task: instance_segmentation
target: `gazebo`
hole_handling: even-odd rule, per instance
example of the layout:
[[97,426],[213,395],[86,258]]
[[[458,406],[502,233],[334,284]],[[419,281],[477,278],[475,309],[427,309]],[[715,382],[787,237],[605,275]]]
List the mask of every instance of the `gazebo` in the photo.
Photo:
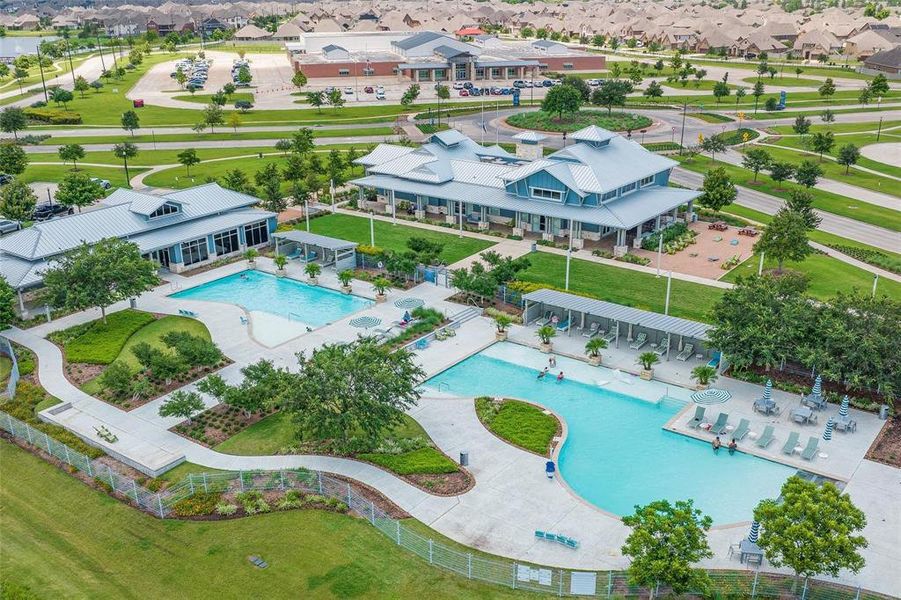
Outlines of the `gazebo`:
[[284,254],[290,259],[299,259],[303,262],[315,262],[323,266],[335,266],[336,270],[352,269],[356,267],[356,259],[355,254],[358,243],[299,230],[291,230],[274,233],[276,255]]

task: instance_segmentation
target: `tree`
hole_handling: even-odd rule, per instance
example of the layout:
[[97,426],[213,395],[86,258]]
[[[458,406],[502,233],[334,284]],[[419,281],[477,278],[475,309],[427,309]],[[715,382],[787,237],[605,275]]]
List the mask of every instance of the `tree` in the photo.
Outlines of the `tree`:
[[558,120],[562,120],[564,114],[574,115],[580,108],[582,101],[582,96],[578,89],[568,85],[559,85],[550,89],[543,100],[541,106],[541,110],[547,113],[558,115]]
[[237,127],[241,125],[242,120],[239,114],[235,112],[231,112],[228,116],[226,123],[227,126],[232,127],[234,132],[237,133]]
[[317,109],[317,112],[321,113],[321,108],[325,103],[325,96],[324,92],[320,91],[307,92],[307,97],[309,104]]
[[754,519],[760,523],[762,529],[758,543],[770,563],[777,568],[784,566],[793,570],[797,577],[806,579],[821,574],[837,577],[843,568],[857,574],[866,563],[858,551],[868,545],[865,538],[858,534],[866,525],[866,518],[863,512],[854,505],[849,495],[843,493],[831,482],[821,483],[810,482],[793,475],[784,484],[778,501],[770,499],[763,500],[754,510]]
[[76,144],[66,144],[58,148],[58,154],[61,160],[65,162],[71,161],[73,165],[73,170],[77,170],[77,161],[83,158],[85,154],[84,148],[80,145]]
[[811,125],[811,121],[802,115],[796,117],[792,128],[795,133],[802,136],[808,133]]
[[122,128],[130,132],[133,137],[135,132],[140,126],[140,118],[134,110],[129,110],[122,114],[121,121]]
[[720,211],[724,207],[732,203],[737,195],[737,189],[727,174],[725,168],[719,167],[708,171],[704,178],[702,189],[703,193],[698,200],[700,204],[716,212]]
[[450,88],[446,85],[441,84],[437,84],[435,88],[436,96],[439,101],[438,120],[440,126],[441,114],[441,102],[446,101],[450,99]]
[[50,100],[51,100],[57,103],[57,105],[62,104],[64,109],[67,110],[67,103],[74,99],[73,93],[69,91],[62,88],[54,88],[50,94]]
[[800,67],[796,67],[794,71],[796,75],[796,78],[800,79],[800,75],[805,71]]
[[210,99],[211,103],[216,105],[220,107],[225,105],[227,98],[226,94],[221,90],[220,90],[211,95]]
[[314,141],[314,134],[311,128],[301,128],[293,134],[291,139],[292,147],[292,152],[302,157],[306,156],[312,152],[315,146]]
[[303,72],[297,71],[292,77],[292,84],[299,90],[306,86],[308,82],[307,78]]
[[823,122],[827,124],[833,123],[835,120],[835,112],[830,109],[826,109],[821,113],[820,117]]
[[400,102],[404,106],[410,106],[413,104],[420,94],[420,88],[419,84],[414,83],[407,88],[403,94]]
[[791,178],[795,172],[795,168],[791,163],[783,161],[774,161],[769,164],[770,175],[771,179],[776,183],[776,190],[782,190],[781,183]]
[[187,76],[181,69],[176,72],[175,78],[176,82],[180,85],[183,89],[187,80]]
[[210,127],[211,133],[215,133],[214,129],[216,125],[222,125],[224,122],[224,115],[222,107],[215,103],[213,101],[203,109],[203,122]]
[[278,151],[282,152],[286,156],[289,151],[291,151],[293,146],[291,141],[287,139],[280,139],[275,143],[274,148]]
[[276,368],[272,362],[264,359],[255,363],[249,364],[241,369],[243,378],[240,384],[235,386],[228,385],[219,375],[212,375],[198,382],[197,387],[201,392],[215,397],[219,402],[239,409],[247,416],[260,412],[278,404],[282,396],[292,381],[292,376],[286,369]]
[[189,148],[177,154],[177,158],[178,162],[186,167],[186,174],[190,177],[190,167],[200,163],[201,161],[197,154],[195,149]]
[[245,172],[240,169],[234,169],[226,172],[226,173],[223,179],[223,187],[239,192],[253,195],[255,191],[248,178]]
[[26,129],[28,124],[27,118],[23,109],[16,107],[6,107],[0,114],[0,129],[5,133],[13,133],[15,139],[17,139],[17,132]]
[[384,431],[402,422],[404,411],[417,404],[420,396],[417,386],[425,375],[410,352],[404,349],[394,350],[379,344],[372,338],[364,338],[350,344],[326,344],[315,350],[308,359],[303,352],[298,355],[299,369],[285,395],[284,408],[292,415],[302,437],[322,440],[333,439],[339,447],[347,447],[352,436],[359,437],[370,447],[376,444]]
[[819,159],[821,163],[822,161],[823,154],[830,152],[835,143],[834,134],[831,132],[817,132],[813,134],[810,140],[811,147],[814,151],[819,153]]
[[24,172],[29,162],[28,155],[22,147],[14,143],[8,142],[0,143],[0,172],[13,175],[19,175]]
[[846,166],[845,175],[849,174],[850,167],[856,164],[860,157],[860,151],[857,146],[852,143],[849,143],[839,148],[837,155],[837,162],[842,165]]
[[253,108],[253,103],[247,100],[239,100],[234,103],[234,108],[238,110],[242,113],[245,113]]
[[623,555],[630,557],[628,576],[630,585],[647,587],[654,591],[660,584],[669,587],[676,596],[688,592],[703,592],[710,584],[706,571],[693,567],[697,562],[714,556],[707,543],[706,534],[712,524],[712,519],[694,507],[692,500],[677,501],[673,505],[667,500],[659,500],[644,506],[636,506],[634,514],[622,517],[623,524],[632,529],[622,548]]
[[836,87],[832,79],[833,78],[827,78],[824,82],[818,89],[819,95],[825,99],[829,100],[836,91]]
[[740,87],[736,90],[735,94],[736,102],[736,107],[742,99],[747,95],[747,91],[744,87]]
[[709,153],[711,156],[711,161],[714,161],[716,153],[722,153],[726,151],[726,144],[722,137],[715,135],[702,139],[701,146],[702,151]]
[[160,417],[174,417],[187,420],[190,425],[192,415],[205,409],[205,405],[201,396],[196,392],[187,392],[183,390],[177,390],[171,394],[169,398],[160,407],[158,412]]
[[137,146],[130,142],[125,142],[114,145],[113,152],[116,157],[123,160],[124,167],[126,176],[126,180],[130,180],[128,165],[128,159],[133,158],[138,155],[138,150]]
[[643,92],[644,96],[653,101],[654,99],[662,97],[664,93],[661,84],[655,81],[652,81]]
[[754,85],[752,92],[752,94],[755,100],[754,109],[754,114],[758,113],[757,112],[760,97],[764,95],[765,91],[764,84],[758,80]]
[[593,91],[591,98],[592,105],[603,106],[608,109],[608,114],[612,112],[613,105],[624,105],[628,94],[632,92],[632,86],[629,82],[614,80],[608,80]]
[[37,200],[33,190],[26,184],[19,179],[15,179],[0,189],[0,214],[9,219],[20,221],[31,220]]
[[243,65],[238,72],[236,81],[243,86],[248,86],[252,81],[252,76],[248,67]]
[[234,83],[228,82],[222,86],[222,91],[227,97],[231,97],[236,91],[236,87]]
[[327,98],[329,105],[336,109],[340,109],[345,104],[345,100],[341,90],[336,88],[327,94]]
[[90,89],[90,85],[86,79],[82,76],[77,76],[74,85],[74,90],[80,93],[81,98],[84,98],[85,92]]
[[261,191],[263,201],[261,204],[267,210],[278,213],[283,211],[287,207],[287,203],[284,198],[281,192],[281,178],[277,163],[271,161],[255,173],[254,178],[256,184]]
[[753,148],[746,151],[743,159],[742,166],[747,169],[752,171],[754,174],[753,182],[756,183],[759,171],[766,168],[770,165],[771,158],[766,150],[759,148]]
[[16,295],[14,290],[4,277],[0,276],[0,331],[4,330],[15,322],[16,317],[15,306],[15,299]]
[[802,261],[813,251],[808,242],[807,232],[808,230],[807,223],[802,215],[788,208],[784,207],[777,212],[767,226],[754,246],[754,251],[758,253],[765,252],[767,256],[776,259],[778,266],[778,272],[782,272],[785,260]]
[[79,213],[82,207],[91,205],[98,199],[104,196],[104,191],[98,182],[92,180],[90,176],[85,173],[79,172],[69,172],[62,180],[55,195],[56,200],[62,205],[70,207],[74,206],[79,208]]
[[822,220],[813,209],[813,196],[808,190],[800,189],[791,190],[789,197],[786,201],[786,206],[794,212],[802,216],[808,229],[816,229]]
[[714,84],[713,93],[714,97],[717,99],[717,103],[720,103],[721,99],[728,96],[731,93],[730,89],[726,83],[722,81],[718,81]]
[[885,96],[889,91],[889,85],[886,76],[880,73],[873,78],[868,85],[872,95],[879,96]]
[[795,180],[800,184],[808,188],[815,186],[819,177],[823,175],[823,171],[819,165],[812,161],[803,161],[795,168],[794,175]]
[[49,268],[44,272],[44,283],[51,305],[77,311],[95,307],[100,307],[104,324],[106,320],[106,307],[116,302],[138,296],[158,283],[156,268],[153,262],[142,257],[140,249],[135,243],[115,238],[105,238],[92,245],[84,243],[61,255],[51,259]]

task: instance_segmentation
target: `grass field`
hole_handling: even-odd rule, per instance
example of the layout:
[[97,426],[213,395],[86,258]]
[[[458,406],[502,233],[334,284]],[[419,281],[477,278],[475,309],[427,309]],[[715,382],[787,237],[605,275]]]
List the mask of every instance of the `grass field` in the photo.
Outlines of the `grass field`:
[[[401,224],[393,225],[387,222],[375,220],[375,245],[386,250],[406,251],[406,241],[412,237],[420,237],[444,244],[444,248],[438,259],[447,264],[451,264],[486,249],[495,243],[469,237],[459,237],[453,233],[442,233]],[[370,230],[369,219],[350,215],[334,214],[311,220],[311,232],[352,241],[366,245],[370,244]]]
[[561,119],[554,115],[540,111],[521,112],[506,118],[507,123],[515,127],[525,129],[558,132],[573,132],[593,124],[612,131],[636,130],[650,125],[651,121],[648,117],[615,111],[610,114],[605,110],[580,110],[573,116],[565,116]]
[[[756,119],[765,119],[794,118],[798,116],[812,117],[819,117],[827,107],[822,107],[818,109],[803,110],[787,112],[781,111],[768,111],[764,110],[763,96],[758,111],[755,115],[752,111],[747,111],[745,118],[749,120]],[[831,108],[834,115],[839,116],[843,114],[858,113],[883,112],[885,109],[873,106],[863,108]]]
[[[207,105],[211,102],[213,95],[204,93],[198,94],[192,94],[186,92],[179,95],[173,96],[173,100],[196,103]],[[229,107],[234,105],[237,101],[245,101],[254,102],[254,95],[249,92],[237,92],[228,97],[225,106]]]
[[[218,522],[157,520],[87,487],[71,477],[5,441],[0,441],[0,455],[5,475],[0,481],[0,496],[4,551],[0,566],[0,580],[6,586],[24,586],[40,598],[87,597],[100,599],[141,598],[151,589],[153,595],[175,597],[246,598],[249,590],[264,590],[267,598],[408,598],[426,596],[437,600],[463,598],[492,599],[522,598],[521,593],[477,583],[431,567],[400,548],[362,520],[327,512],[309,510],[271,513],[250,518]],[[249,555],[261,555],[271,566],[261,571],[247,561]]]
[[[838,123],[825,124],[816,122],[812,123],[809,132],[809,133],[830,131],[836,134],[843,133],[858,133],[875,132],[879,126],[879,121],[871,121],[869,122],[860,122]],[[775,134],[795,135],[792,125],[781,125],[777,126],[770,126],[766,130]],[[887,133],[890,129],[901,126],[901,121],[895,120],[882,122],[882,131]]]
[[[818,189],[813,188],[809,190],[814,199],[813,206],[818,209],[895,231],[901,231],[901,213],[891,209],[856,200]],[[723,167],[735,184],[752,188],[779,198],[786,199],[790,197],[790,191],[801,187],[793,183],[783,182],[778,189],[764,172],[759,173],[756,185],[752,183],[753,173],[741,167],[718,161],[710,161],[708,156],[698,156],[691,160],[677,156],[672,156],[686,169],[704,174],[712,167]],[[790,162],[800,164],[796,154],[792,154]],[[809,158],[815,160],[815,155]]]
[[[638,308],[663,313],[664,309],[667,281],[665,277],[657,278],[653,275],[574,258],[571,263],[570,280],[570,290],[604,300]],[[670,303],[670,314],[703,322],[709,322],[712,307],[722,294],[722,290],[714,287],[673,279]],[[565,274],[565,257],[544,252],[530,254],[531,267],[520,273],[519,279],[553,286],[563,289]]]
[[[824,154],[824,161],[821,165],[826,173],[827,177],[885,193],[896,195],[901,195],[899,182],[851,168],[849,174],[845,176],[845,167],[834,162],[840,148],[847,144],[853,144],[859,148],[876,143],[895,143],[901,141],[901,136],[896,132],[883,132],[877,142],[875,133],[853,133],[836,135],[834,145],[829,153]],[[812,151],[810,145],[811,135],[785,137],[778,140],[767,140],[764,142],[790,149]],[[901,168],[860,156],[857,165],[889,176],[901,178]],[[797,155],[789,150],[781,151],[770,148],[765,149],[775,157],[779,156],[778,160],[786,160],[782,157]]]
[[106,324],[100,319],[68,328],[51,334],[50,338],[62,346],[66,361],[106,365],[111,364],[119,356],[129,339],[140,330],[154,322],[154,317],[150,313],[128,309],[108,314]]
[[[46,140],[42,145],[83,144],[108,144],[126,142],[145,143],[191,141],[271,140],[273,144],[279,139],[290,139],[293,132],[289,131],[243,131],[239,128],[238,132],[226,127],[220,127],[215,133],[189,134],[156,133],[152,134],[141,134],[140,132],[133,136],[126,133],[110,136],[54,136]],[[315,138],[323,138],[349,136],[390,136],[395,132],[392,126],[373,126],[350,129],[314,129],[313,133]]]
[[[818,88],[822,85],[824,80],[796,77],[794,73],[794,68],[791,68],[791,76],[787,73],[782,78],[777,74],[773,79],[766,75],[760,79],[766,87],[809,87]],[[752,87],[759,79],[755,76],[750,76],[742,79],[741,81],[748,84]]]
[[[29,164],[25,171],[18,178],[26,183],[41,182],[60,182],[72,169],[71,164],[62,164],[56,155],[46,155],[42,161],[40,156],[30,157],[37,162],[52,162],[52,164]],[[93,177],[109,180],[113,187],[130,187],[126,179],[124,169],[120,167],[108,166],[101,167],[95,166],[83,166],[79,163],[79,171]],[[129,165],[129,173],[132,177],[146,170],[142,168],[133,168]]]
[[476,411],[481,421],[492,433],[514,445],[545,457],[549,451],[551,440],[557,431],[558,421],[553,415],[545,413],[544,409],[530,403],[509,399],[503,400],[499,407],[489,398],[476,398],[475,403]]

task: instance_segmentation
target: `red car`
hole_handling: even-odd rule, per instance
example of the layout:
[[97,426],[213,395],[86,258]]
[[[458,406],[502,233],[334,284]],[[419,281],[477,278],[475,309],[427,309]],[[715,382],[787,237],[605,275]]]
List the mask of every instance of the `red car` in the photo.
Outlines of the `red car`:
[[461,89],[460,91],[459,89],[459,96],[463,97],[464,96],[469,96],[469,91],[465,89]]
[[373,93],[373,91],[374,91],[372,86],[367,86],[364,88],[364,92],[367,93]]

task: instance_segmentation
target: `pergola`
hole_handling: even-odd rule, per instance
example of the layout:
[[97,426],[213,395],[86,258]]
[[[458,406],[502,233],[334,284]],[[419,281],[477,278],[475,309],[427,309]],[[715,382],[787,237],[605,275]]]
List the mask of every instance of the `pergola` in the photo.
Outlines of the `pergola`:
[[356,267],[355,249],[358,243],[299,230],[291,230],[283,232],[278,232],[273,235],[275,239],[275,252],[278,257],[281,250],[281,243],[292,243],[294,247],[293,251],[286,256],[290,258],[299,258],[305,262],[317,262],[323,266],[334,265],[337,270]]
[[679,336],[678,350],[682,350],[685,339],[704,343],[708,341],[707,333],[712,327],[706,324],[686,319],[584,297],[549,289],[541,289],[523,295],[524,305],[523,321],[527,324],[545,314],[548,310],[565,314],[572,326],[574,315],[579,321],[579,330],[589,327],[591,322],[606,321],[607,329],[615,331],[615,347],[618,347],[621,323],[628,325],[627,340],[632,342],[635,331],[643,329],[666,335],[665,355],[669,361],[672,336]]

